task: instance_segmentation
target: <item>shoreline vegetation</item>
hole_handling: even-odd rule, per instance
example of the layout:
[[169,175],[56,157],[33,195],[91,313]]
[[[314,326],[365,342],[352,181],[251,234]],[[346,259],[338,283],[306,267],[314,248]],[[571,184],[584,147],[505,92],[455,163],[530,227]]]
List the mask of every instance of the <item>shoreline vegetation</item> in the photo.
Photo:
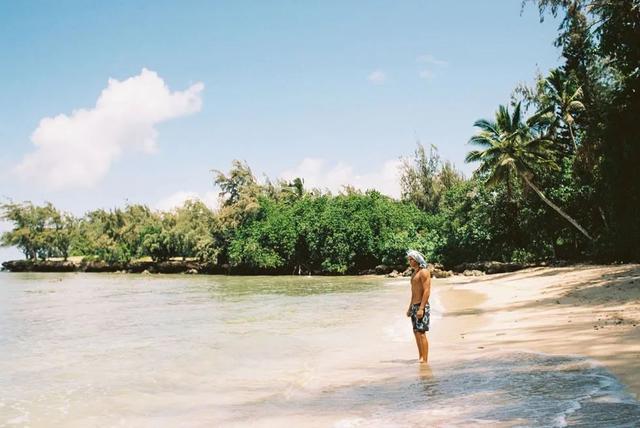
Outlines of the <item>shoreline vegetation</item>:
[[[0,245],[18,247],[35,268],[47,267],[47,260],[76,256],[85,259],[84,269],[137,266],[135,260],[149,257],[160,270],[177,258],[196,260],[203,270],[245,272],[356,274],[383,266],[402,265],[408,248],[422,251],[428,261],[450,267],[486,260],[527,265],[560,261],[610,263],[640,261],[640,167],[640,49],[640,8],[637,0],[623,0],[612,2],[541,0],[523,2],[537,5],[542,20],[548,14],[562,19],[555,42],[561,53],[561,65],[550,70],[539,71],[532,85],[519,84],[506,104],[498,107],[493,117],[477,119],[465,161],[478,166],[471,177],[464,177],[453,163],[441,159],[434,144],[428,150],[419,142],[413,155],[401,158],[399,174],[400,198],[392,198],[372,189],[362,190],[347,185],[339,192],[306,187],[303,178],[258,180],[246,162],[235,160],[228,172],[214,171],[214,185],[220,190],[219,207],[213,210],[200,201],[189,201],[170,212],[159,212],[139,203],[111,209],[95,209],[77,217],[48,204],[9,201],[0,205],[0,218],[14,227],[0,236]],[[62,270],[76,265],[52,264]]]
[[[103,261],[87,260],[76,257],[72,260],[14,260],[2,262],[2,270],[10,272],[47,272],[51,273],[72,272],[107,273],[171,274],[219,274],[228,275],[232,274],[243,275],[290,275],[295,273],[278,270],[243,270],[227,265],[218,266],[201,262],[197,260],[167,260],[163,261],[143,260],[133,260],[126,263],[108,263]],[[428,268],[434,278],[447,278],[455,275],[472,276],[513,272],[541,265],[494,262],[476,262],[472,263],[463,263],[455,266],[448,270],[440,264],[429,264]],[[351,275],[384,275],[391,278],[411,275],[411,269],[403,265],[379,265],[374,268],[360,271]],[[314,271],[306,273],[310,275],[331,276],[340,275],[333,272]]]

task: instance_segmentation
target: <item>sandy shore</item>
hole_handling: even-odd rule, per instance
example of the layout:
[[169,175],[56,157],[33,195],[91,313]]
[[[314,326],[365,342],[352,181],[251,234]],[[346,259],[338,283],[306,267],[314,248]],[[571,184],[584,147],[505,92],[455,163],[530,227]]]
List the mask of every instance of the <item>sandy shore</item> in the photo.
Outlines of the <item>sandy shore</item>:
[[534,268],[513,273],[476,277],[454,277],[434,281],[434,292],[445,311],[441,324],[454,345],[469,353],[515,350],[525,350],[556,354],[583,355],[597,360],[620,378],[636,398],[640,398],[640,265],[598,266],[583,265],[563,268]]

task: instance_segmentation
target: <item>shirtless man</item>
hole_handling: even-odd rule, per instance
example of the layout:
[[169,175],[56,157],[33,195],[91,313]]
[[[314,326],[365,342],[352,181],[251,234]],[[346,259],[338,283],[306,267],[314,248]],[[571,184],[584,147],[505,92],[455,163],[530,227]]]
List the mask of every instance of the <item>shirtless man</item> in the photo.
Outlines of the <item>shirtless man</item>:
[[411,318],[413,329],[419,353],[419,363],[426,363],[428,359],[428,341],[425,332],[429,331],[430,311],[429,300],[431,284],[431,278],[423,255],[417,251],[412,250],[407,253],[408,262],[413,271],[411,278],[411,288],[412,292],[410,304],[408,309],[406,315]]

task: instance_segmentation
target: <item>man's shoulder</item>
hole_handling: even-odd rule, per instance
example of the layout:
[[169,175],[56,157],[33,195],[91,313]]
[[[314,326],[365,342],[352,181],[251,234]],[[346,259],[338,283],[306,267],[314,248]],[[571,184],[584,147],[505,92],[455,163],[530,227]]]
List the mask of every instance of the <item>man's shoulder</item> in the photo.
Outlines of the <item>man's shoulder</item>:
[[420,269],[419,274],[421,278],[426,279],[431,277],[431,273],[430,273],[429,269],[425,268],[421,268],[423,269]]

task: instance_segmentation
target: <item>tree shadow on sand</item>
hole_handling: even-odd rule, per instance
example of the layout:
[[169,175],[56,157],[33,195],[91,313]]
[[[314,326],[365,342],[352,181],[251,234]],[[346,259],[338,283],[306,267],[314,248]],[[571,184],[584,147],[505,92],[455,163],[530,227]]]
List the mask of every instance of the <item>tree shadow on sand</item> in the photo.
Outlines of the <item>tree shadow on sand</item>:
[[[448,316],[522,310],[532,308],[572,306],[594,307],[618,303],[622,304],[640,300],[640,265],[632,265],[623,267],[615,273],[603,274],[596,272],[582,279],[562,282],[549,286],[548,290],[551,296],[523,303],[516,302],[512,304],[493,309],[471,309],[463,311],[453,312],[445,314]],[[541,275],[536,274],[518,278],[517,282]],[[583,267],[574,269],[577,271],[587,269]],[[490,293],[490,288],[486,288],[486,292]]]

